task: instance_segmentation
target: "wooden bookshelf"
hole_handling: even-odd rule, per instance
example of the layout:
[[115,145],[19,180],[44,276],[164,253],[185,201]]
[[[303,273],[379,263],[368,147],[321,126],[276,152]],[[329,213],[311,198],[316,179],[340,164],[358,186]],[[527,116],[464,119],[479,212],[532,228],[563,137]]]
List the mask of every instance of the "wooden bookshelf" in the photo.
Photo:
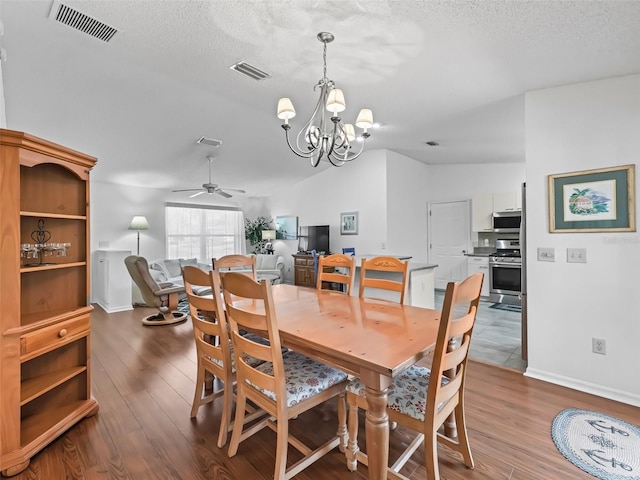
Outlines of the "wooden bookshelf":
[[[0,239],[0,380],[0,417],[2,421],[0,432],[0,472],[6,476],[16,475],[29,466],[30,458],[83,418],[96,413],[98,406],[90,393],[90,315],[93,308],[87,303],[90,295],[89,232],[89,172],[96,162],[95,158],[22,132],[0,129],[0,224],[2,228]],[[36,249],[28,255],[30,244]]]

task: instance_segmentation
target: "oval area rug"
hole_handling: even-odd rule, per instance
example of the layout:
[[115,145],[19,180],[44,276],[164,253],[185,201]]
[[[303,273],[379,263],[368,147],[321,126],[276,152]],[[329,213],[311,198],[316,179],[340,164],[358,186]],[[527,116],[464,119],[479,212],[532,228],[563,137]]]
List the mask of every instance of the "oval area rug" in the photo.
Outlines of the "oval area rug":
[[591,411],[575,409],[564,409],[553,419],[551,430],[551,436],[559,452],[572,463],[584,471],[601,480],[640,480],[640,428],[611,416]]

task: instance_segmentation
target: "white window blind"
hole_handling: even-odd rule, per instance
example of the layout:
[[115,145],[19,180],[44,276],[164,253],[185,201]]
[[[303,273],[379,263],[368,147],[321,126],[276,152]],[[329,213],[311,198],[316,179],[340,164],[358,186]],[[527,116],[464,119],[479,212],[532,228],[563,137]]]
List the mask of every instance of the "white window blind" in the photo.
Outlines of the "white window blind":
[[204,263],[210,263],[212,258],[217,258],[230,254],[245,254],[244,215],[238,208],[168,203],[166,205],[167,258],[195,258]]

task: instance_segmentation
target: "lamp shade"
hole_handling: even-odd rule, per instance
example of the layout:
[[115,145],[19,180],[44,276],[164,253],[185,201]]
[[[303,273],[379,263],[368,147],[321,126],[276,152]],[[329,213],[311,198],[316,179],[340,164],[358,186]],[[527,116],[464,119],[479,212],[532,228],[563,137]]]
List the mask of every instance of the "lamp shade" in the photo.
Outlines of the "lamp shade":
[[356,122],[356,126],[365,130],[365,131],[373,126],[373,117],[371,109],[361,109],[357,118]]
[[327,110],[335,114],[344,111],[346,108],[346,104],[345,100],[344,95],[341,89],[335,88],[329,92],[326,106]]
[[274,230],[263,230],[262,233],[262,240],[272,240],[276,238],[276,231]]
[[290,99],[286,97],[279,99],[277,110],[277,118],[284,120],[287,124],[289,119],[295,117],[296,113],[292,103]]
[[356,139],[354,127],[352,124],[345,124],[344,127],[344,133],[350,143],[351,142]]
[[130,230],[146,230],[150,228],[149,224],[145,216],[134,216],[128,228]]

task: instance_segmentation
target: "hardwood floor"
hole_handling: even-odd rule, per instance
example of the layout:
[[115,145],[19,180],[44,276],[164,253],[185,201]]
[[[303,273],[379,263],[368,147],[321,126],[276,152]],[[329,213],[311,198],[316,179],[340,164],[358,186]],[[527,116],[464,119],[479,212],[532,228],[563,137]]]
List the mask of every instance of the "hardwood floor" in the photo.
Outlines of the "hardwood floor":
[[[221,400],[201,408],[195,420],[189,418],[195,379],[195,349],[190,323],[159,327],[143,327],[139,319],[153,310],[139,307],[133,311],[108,315],[97,306],[92,317],[92,393],[101,406],[98,414],[81,422],[33,458],[29,468],[13,478],[17,480],[110,479],[174,479],[256,480],[273,478],[275,434],[267,429],[243,442],[235,458],[228,458],[226,449],[217,449],[216,442]],[[550,422],[560,410],[570,407],[598,410],[637,425],[640,409],[524,377],[520,372],[471,361],[467,377],[466,406],[470,439],[476,467],[469,471],[450,450],[439,446],[441,480],[489,480],[594,479],[564,459],[557,451],[550,437]],[[336,430],[336,404],[331,403],[291,421],[291,430],[302,439],[316,445]],[[343,454],[335,450],[296,477],[301,480],[358,480],[367,478],[367,467],[361,466],[355,474],[347,471]],[[425,479],[422,463],[423,449],[419,450],[402,472],[412,479]],[[399,428],[390,435],[391,457],[398,454],[409,439],[406,431]],[[363,424],[361,420],[360,443],[365,450]],[[290,462],[298,458],[295,450],[290,449]]]

